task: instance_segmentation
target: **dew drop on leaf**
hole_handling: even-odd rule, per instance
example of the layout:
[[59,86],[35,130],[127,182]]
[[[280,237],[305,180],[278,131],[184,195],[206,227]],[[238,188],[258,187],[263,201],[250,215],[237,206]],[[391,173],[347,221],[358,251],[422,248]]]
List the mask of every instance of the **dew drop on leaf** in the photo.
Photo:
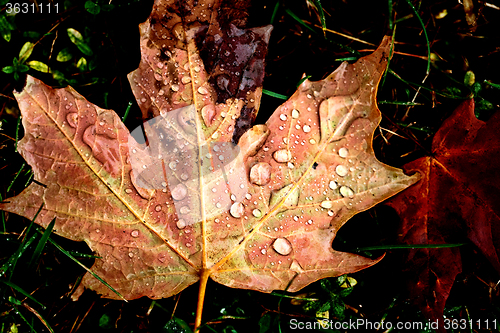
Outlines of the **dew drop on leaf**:
[[291,253],[292,249],[291,243],[285,238],[280,237],[275,240],[272,245],[274,250],[278,253],[282,255],[287,255]]

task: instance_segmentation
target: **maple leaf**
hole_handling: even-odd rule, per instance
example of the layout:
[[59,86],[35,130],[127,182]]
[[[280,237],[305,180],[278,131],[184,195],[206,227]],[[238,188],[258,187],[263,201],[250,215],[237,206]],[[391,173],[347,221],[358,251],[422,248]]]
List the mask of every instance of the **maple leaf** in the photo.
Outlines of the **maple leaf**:
[[[498,228],[500,224],[500,188],[497,180],[500,176],[500,142],[498,134],[500,123],[500,116],[498,112],[486,123],[477,119],[474,114],[474,103],[472,99],[462,103],[443,124],[433,139],[431,156],[423,157],[404,166],[404,170],[409,173],[418,171],[423,176],[421,181],[407,191],[403,192],[386,202],[398,212],[402,220],[400,235],[400,241],[409,244],[436,244],[453,243],[454,239],[467,237],[480,249],[496,270],[500,271],[499,253],[500,247],[500,234]],[[461,272],[462,264],[459,248],[437,248],[433,249],[412,249],[406,260],[413,277],[410,282],[410,294],[428,318],[435,320],[442,319],[444,307],[457,274]]]
[[[169,297],[200,280],[198,308],[195,328],[200,325],[205,287],[209,277],[226,286],[269,292],[277,289],[295,291],[319,279],[358,271],[380,261],[332,250],[331,243],[339,229],[352,215],[369,208],[417,181],[418,176],[408,177],[400,170],[383,164],[375,158],[372,147],[373,133],[381,118],[376,102],[377,85],[386,67],[391,38],[386,36],[376,51],[352,64],[344,63],[324,80],[316,82],[305,80],[294,95],[273,114],[265,125],[257,125],[243,134],[239,134],[254,118],[259,106],[263,61],[262,46],[268,36],[269,28],[251,31],[248,41],[244,33],[231,25],[226,31],[213,26],[216,5],[187,8],[158,1],[148,24],[141,26],[143,59],[140,68],[129,77],[145,118],[156,117],[144,124],[147,140],[141,140],[141,131],[130,134],[114,111],[102,109],[88,102],[72,88],[54,89],[29,76],[24,91],[15,94],[22,112],[25,135],[18,145],[20,152],[33,169],[35,182],[19,195],[0,205],[1,209],[30,218],[44,205],[35,222],[45,227],[56,217],[54,232],[70,239],[86,242],[98,257],[91,269],[127,299]],[[235,68],[230,68],[228,81],[224,81],[227,62],[214,58],[210,66],[199,57],[200,31],[216,31],[204,36],[227,36],[236,54],[234,65],[243,69],[240,80]],[[86,286],[107,298],[118,298],[117,294],[87,273],[75,295],[76,299]],[[213,48],[226,54],[225,41]],[[207,16],[209,26],[201,25],[199,19]],[[162,18],[167,11],[172,22]],[[175,23],[178,14],[184,19]]]

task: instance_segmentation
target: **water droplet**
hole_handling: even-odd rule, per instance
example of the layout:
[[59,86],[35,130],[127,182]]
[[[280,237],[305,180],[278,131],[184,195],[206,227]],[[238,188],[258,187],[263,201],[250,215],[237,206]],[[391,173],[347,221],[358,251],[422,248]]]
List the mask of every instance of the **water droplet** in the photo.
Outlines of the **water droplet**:
[[187,84],[191,82],[191,78],[189,76],[186,76],[182,77],[181,81],[183,84]]
[[135,229],[131,232],[131,236],[135,238],[139,236],[139,230]]
[[346,186],[342,186],[340,189],[340,192],[343,197],[352,197],[354,196],[354,192],[353,191],[350,187]]
[[199,94],[204,95],[208,94],[209,92],[207,88],[203,86],[200,86],[197,90]]
[[162,209],[161,205],[157,205],[155,208],[155,211],[160,212]]
[[240,202],[236,202],[231,205],[230,212],[231,216],[232,216],[235,218],[240,218],[244,213],[244,207],[242,203]]
[[170,162],[168,165],[171,170],[176,170],[176,167],[177,163],[175,162]]
[[286,149],[280,149],[282,150],[278,150],[273,153],[273,157],[277,162],[282,163],[288,162],[291,158],[292,156],[291,152]]
[[178,185],[174,187],[174,188],[171,192],[172,198],[177,201],[183,200],[187,195],[188,191],[187,192],[187,187],[183,184],[178,184]]
[[347,175],[348,173],[348,168],[346,166],[342,165],[337,165],[336,169],[336,173],[340,176],[343,177]]
[[267,253],[266,249],[261,249],[261,251],[260,252],[265,255]]
[[262,216],[262,212],[258,209],[254,209],[252,212],[253,216],[257,218],[260,218]]
[[217,202],[216,205],[217,208],[221,208],[222,206],[220,202]]
[[272,245],[274,250],[278,253],[285,256],[290,254],[292,250],[292,246],[290,242],[285,238],[281,238],[281,237],[275,240]]
[[300,114],[298,110],[294,109],[292,111],[292,118],[296,119],[299,118]]
[[309,125],[305,125],[303,126],[303,130],[305,133],[309,133],[311,131],[311,127]]
[[314,139],[310,139],[309,142],[311,144],[315,144],[316,142],[316,140]]
[[328,209],[332,208],[333,204],[333,202],[331,201],[324,200],[326,201],[322,201],[320,205],[321,205],[322,208]]
[[271,167],[268,163],[264,162],[261,162],[256,164],[251,168],[250,173],[250,181],[254,184],[262,186],[267,184],[270,180],[271,176]]
[[186,221],[184,219],[180,219],[176,222],[176,226],[180,229],[184,229],[187,225]]
[[232,193],[230,197],[232,201],[236,201],[236,196],[233,194]]
[[126,191],[125,192],[128,194],[132,193],[134,191],[132,189],[128,188],[124,190]]
[[134,256],[132,252],[129,252],[128,255],[130,258],[134,258],[132,257]]
[[190,247],[193,245],[190,243],[186,243],[185,246],[189,248]]
[[188,206],[184,206],[180,208],[180,213],[184,215],[184,214],[188,214],[190,212],[190,208]]
[[195,72],[199,73],[201,69],[199,66],[195,66],[194,69]]
[[214,132],[211,137],[213,139],[217,139],[219,137],[219,133],[218,132]]
[[282,121],[286,121],[287,120],[287,116],[285,114],[281,114],[280,117],[280,118]]
[[336,182],[334,181],[330,181],[329,184],[329,188],[333,190],[337,189],[338,186]]
[[344,147],[343,147],[339,149],[338,153],[340,157],[345,158],[348,156],[348,150]]
[[178,84],[172,84],[171,89],[171,90],[175,92],[179,91],[179,87],[180,88]]

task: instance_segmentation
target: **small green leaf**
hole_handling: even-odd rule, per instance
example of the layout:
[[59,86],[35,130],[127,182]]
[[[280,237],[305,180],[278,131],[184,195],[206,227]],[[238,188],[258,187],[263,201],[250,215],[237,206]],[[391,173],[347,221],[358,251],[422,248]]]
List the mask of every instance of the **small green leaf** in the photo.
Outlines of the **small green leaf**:
[[91,49],[85,42],[81,33],[78,31],[72,28],[68,28],[67,31],[68,35],[70,39],[78,48],[82,53],[90,57],[93,53]]
[[16,68],[18,68],[18,72],[22,72],[20,73],[26,72],[30,69],[29,68],[27,65],[23,64],[20,65]]
[[85,9],[90,13],[94,15],[95,15],[99,14],[101,9],[99,5],[96,3],[90,0],[85,3]]
[[110,329],[113,327],[110,316],[106,314],[103,314],[99,320],[99,327],[103,329]]
[[73,56],[71,53],[69,48],[63,48],[57,55],[56,60],[60,62],[65,62],[70,60]]
[[83,57],[81,57],[77,63],[76,67],[81,71],[86,71],[87,69],[87,60]]
[[34,46],[34,44],[30,42],[26,42],[21,49],[19,53],[19,59],[27,60],[30,56],[33,50]]
[[193,332],[187,323],[181,319],[176,317],[174,317],[174,318],[168,321],[163,328],[161,332],[164,333],[191,333]]
[[2,71],[7,74],[10,74],[14,72],[14,67],[12,66],[6,66],[2,68]]
[[56,70],[52,70],[51,72],[54,79],[60,81],[65,79],[64,74],[61,72]]
[[105,4],[101,6],[101,10],[104,11],[108,12],[114,9],[115,6],[112,4]]
[[45,63],[38,61],[34,60],[27,63],[28,66],[35,70],[46,73],[49,73],[49,67]]
[[41,35],[39,32],[33,31],[26,31],[24,32],[23,33],[23,37],[34,39],[38,39],[42,36]]

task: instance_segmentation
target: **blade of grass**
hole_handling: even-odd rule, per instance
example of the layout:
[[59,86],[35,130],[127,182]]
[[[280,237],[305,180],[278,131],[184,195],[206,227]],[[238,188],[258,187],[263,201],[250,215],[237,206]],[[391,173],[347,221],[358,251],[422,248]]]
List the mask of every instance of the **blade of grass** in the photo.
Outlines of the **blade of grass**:
[[278,11],[280,2],[278,1],[277,0],[275,7],[274,7],[270,22],[270,24],[274,24],[274,22],[277,12]]
[[286,100],[289,98],[285,95],[284,95],[277,93],[264,89],[262,91],[263,94],[280,99]]
[[400,105],[409,106],[409,105],[413,106],[420,105],[425,105],[422,103],[407,102],[399,101],[388,101],[382,100],[384,101],[378,101],[379,104],[383,104]]
[[[10,297],[9,296],[9,301],[13,304],[13,308],[15,309],[17,315],[19,315],[24,322],[29,326],[31,330],[30,332],[37,332],[34,328],[21,313],[17,307],[16,305],[17,305],[15,301],[10,299],[12,298]],[[18,305],[22,305],[20,303],[20,301]]]
[[20,287],[13,283],[9,281],[2,279],[0,279],[0,283],[1,282],[8,286],[17,291],[23,295],[39,305],[42,309],[43,309],[47,308],[41,303],[35,299],[35,298]]
[[[26,241],[26,236],[21,243],[18,248],[0,268],[0,276],[3,276],[11,267],[14,271],[18,258],[19,259],[24,252],[35,239],[38,235],[34,234]],[[32,226],[34,221],[37,217],[44,205],[42,204],[26,229],[25,234],[27,236]],[[9,279],[10,281],[10,276]]]
[[288,14],[294,19],[301,25],[307,29],[313,32],[313,33],[317,33],[317,31],[315,30],[307,24],[290,10],[291,9],[287,9],[289,8],[285,9],[286,13]]
[[54,331],[45,318],[37,311],[27,304],[23,302],[22,305],[27,309],[33,313],[44,325],[51,333],[54,333]]
[[21,121],[21,116],[19,116],[17,122],[16,128],[15,145],[15,150],[13,151],[17,152],[18,141],[18,137],[19,129]]
[[296,85],[297,88],[305,81],[311,77],[310,74],[309,76],[305,76],[300,80],[299,81]]
[[427,46],[427,52],[428,56],[427,63],[426,75],[429,75],[430,72],[431,58],[430,44],[427,32],[425,26],[425,25],[417,10],[413,5],[410,0],[406,0],[407,3],[412,10],[419,21],[422,28],[426,40]]
[[320,0],[313,0],[315,6],[320,18],[321,25],[324,35],[326,34],[326,22],[324,12]]
[[49,224],[43,233],[41,238],[39,241],[28,264],[28,266],[30,269],[34,263],[38,260],[41,254],[42,250],[43,250],[55,224],[56,218],[54,218]]
[[444,248],[457,247],[465,245],[465,243],[455,243],[453,244],[405,244],[385,245],[373,246],[360,248],[356,248],[356,251],[360,251],[381,250],[404,249],[430,248]]
[[48,241],[60,251],[84,269],[95,278],[102,283],[112,291],[118,296],[126,302],[128,302],[121,294],[105,281],[95,273],[88,268],[77,259],[71,255],[68,251],[64,250],[63,248],[50,238],[48,238]]
[[126,108],[124,116],[122,118],[122,122],[125,122],[126,118],[127,120],[128,115],[133,103],[130,100],[127,107],[128,108]]
[[14,177],[7,189],[7,192],[9,192],[11,188],[21,172],[24,167],[25,167],[26,163],[23,163],[21,167]]

